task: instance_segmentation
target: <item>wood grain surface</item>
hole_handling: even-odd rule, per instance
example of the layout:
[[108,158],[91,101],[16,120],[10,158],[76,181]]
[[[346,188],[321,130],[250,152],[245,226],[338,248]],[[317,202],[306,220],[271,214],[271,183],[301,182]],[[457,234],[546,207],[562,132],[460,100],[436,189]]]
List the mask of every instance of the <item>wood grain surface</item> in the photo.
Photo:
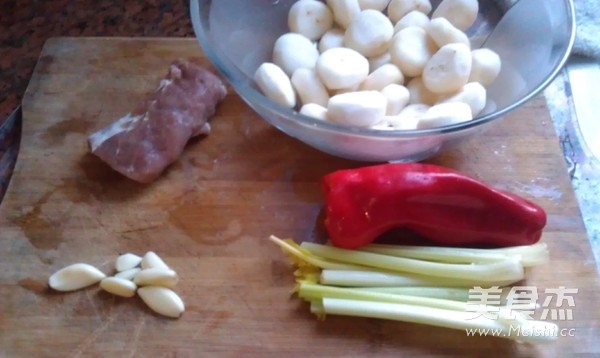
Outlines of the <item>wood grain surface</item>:
[[[546,288],[578,287],[572,321],[558,321],[560,328],[573,329],[574,337],[563,337],[551,345],[532,346],[492,337],[466,337],[465,332],[398,322],[333,316],[318,322],[308,311],[308,306],[289,295],[293,285],[292,268],[280,251],[266,240],[271,233],[300,240],[323,240],[319,178],[334,170],[365,165],[325,155],[287,136],[265,123],[231,90],[212,121],[213,132],[205,138],[193,140],[179,160],[152,185],[140,185],[123,178],[87,152],[86,136],[128,112],[146,93],[154,89],[175,58],[191,58],[209,65],[193,39],[57,38],[47,42],[23,100],[23,131],[20,152],[13,179],[0,209],[0,357],[135,356],[144,357],[251,356],[362,356],[371,355],[548,356],[567,357],[577,353],[600,354],[600,297],[598,280],[590,248],[558,143],[543,98],[538,97],[478,137],[427,162],[449,166],[533,200],[545,208],[550,218],[543,239],[550,246],[551,263],[531,270],[524,284],[538,287],[541,296]],[[55,293],[46,287],[49,274],[74,262],[87,262],[111,273],[115,256],[126,251],[141,254],[149,250],[157,251],[182,278],[176,290],[186,302],[186,312],[178,321],[156,316],[138,299],[117,298],[93,287],[73,293]]]

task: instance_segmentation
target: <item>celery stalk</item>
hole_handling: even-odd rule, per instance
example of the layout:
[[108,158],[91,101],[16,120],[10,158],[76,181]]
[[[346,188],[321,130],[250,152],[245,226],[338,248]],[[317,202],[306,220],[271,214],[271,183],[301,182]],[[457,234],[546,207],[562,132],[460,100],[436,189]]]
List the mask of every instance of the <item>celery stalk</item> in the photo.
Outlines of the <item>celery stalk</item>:
[[287,253],[301,262],[307,263],[316,267],[322,268],[333,269],[339,269],[360,270],[364,269],[362,266],[336,262],[318,257],[309,252],[305,252],[294,246],[280,239],[273,235],[271,235],[269,239],[276,244],[281,247],[282,250]]
[[[299,297],[309,302],[311,311],[321,320],[328,314],[344,315],[386,319],[426,324],[454,329],[497,330],[499,336],[524,342],[539,343],[551,342],[557,339],[558,328],[554,323],[532,320],[502,305],[483,312],[498,312],[498,318],[494,320],[472,311],[468,301],[470,288],[477,286],[506,286],[524,278],[524,266],[531,266],[544,262],[548,257],[547,246],[543,244],[503,249],[482,250],[478,249],[368,245],[365,250],[348,250],[306,242],[299,245],[290,240],[283,240],[271,235],[271,240],[281,247],[292,259],[297,266],[295,274],[297,285],[295,290]],[[531,332],[541,332],[544,334],[527,334]],[[526,332],[519,336],[516,332]],[[506,300],[503,293],[501,301]]]
[[[494,320],[481,316],[474,318],[472,312],[466,312],[406,304],[379,302],[372,302],[348,299],[334,298],[323,298],[323,308],[325,313],[329,314],[375,318],[401,321],[417,323],[460,330],[477,329],[499,330],[502,332],[499,336],[504,338],[513,339],[524,342],[537,343],[548,343],[557,340],[558,326],[552,322],[519,320],[508,321],[503,319]],[[549,333],[542,335],[514,335],[516,328],[530,332],[538,331]]]
[[313,301],[325,298],[339,298],[350,299],[373,302],[384,302],[410,304],[418,306],[423,306],[441,308],[451,310],[467,311],[467,306],[466,302],[462,302],[443,299],[394,294],[377,292],[371,292],[353,288],[343,288],[307,283],[301,283],[298,290],[299,297],[308,301]]
[[524,267],[529,267],[539,265],[545,263],[549,261],[549,254],[548,249],[546,243],[538,243],[528,246],[521,246],[505,248],[495,249],[491,250],[506,255],[521,256],[521,261]]
[[451,251],[446,248],[426,247],[390,247],[386,247],[382,247],[376,244],[371,244],[360,248],[359,250],[369,252],[393,256],[431,261],[451,263],[487,263],[500,261],[506,259],[506,255],[495,253],[485,253],[487,252],[478,253],[466,251],[462,251],[462,249],[458,248]]
[[415,274],[385,272],[342,270],[335,270],[323,269],[321,273],[319,281],[322,284],[350,287],[406,287],[410,286],[415,287],[431,286],[442,287],[454,287],[471,288],[475,286],[484,286],[488,287],[495,286],[503,287],[522,280],[520,278],[511,280],[485,281],[469,280],[457,278],[441,278]]
[[397,295],[416,296],[430,298],[444,299],[465,302],[467,302],[469,298],[469,288],[445,287],[361,287],[360,290],[370,292],[375,292],[393,294]]
[[316,315],[320,319],[324,318],[325,316],[325,310],[324,308],[322,299],[317,299],[319,300],[314,300],[310,301],[310,312]]
[[304,242],[300,246],[313,254],[313,255],[336,261],[373,267],[398,272],[407,272],[420,274],[429,276],[475,280],[484,282],[495,281],[505,281],[512,280],[517,281],[524,278],[524,271],[523,267],[517,259],[508,258],[497,262],[477,264],[454,264],[433,262],[379,254],[355,250],[350,250],[312,243]]
[[520,257],[523,266],[528,267],[538,265],[547,262],[548,258],[548,252],[546,243],[538,243],[533,245],[494,249],[453,248],[447,247],[427,247],[400,245],[371,244],[361,247],[359,250],[393,256],[451,263],[482,263],[499,261],[508,257]]

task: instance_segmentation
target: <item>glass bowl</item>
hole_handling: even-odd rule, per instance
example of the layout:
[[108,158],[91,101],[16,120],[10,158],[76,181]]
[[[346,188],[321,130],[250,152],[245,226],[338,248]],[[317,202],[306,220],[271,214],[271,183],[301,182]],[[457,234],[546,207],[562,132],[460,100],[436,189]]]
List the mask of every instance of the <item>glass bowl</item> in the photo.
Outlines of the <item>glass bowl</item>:
[[[256,88],[253,78],[254,73],[261,63],[270,61],[275,40],[284,33],[289,32],[287,22],[288,10],[296,0],[191,0],[190,9],[195,34],[205,54],[214,66],[226,79],[241,98],[263,118],[278,129],[321,151],[344,158],[365,161],[417,161],[425,159],[482,131],[535,96],[549,84],[566,62],[572,47],[575,29],[573,5],[572,0],[507,0],[481,1],[477,20],[467,33],[471,39],[473,49],[483,45],[497,52],[502,60],[502,69],[498,78],[488,89],[488,99],[486,107],[480,115],[471,121],[432,129],[412,130],[380,130],[352,127],[311,118],[269,100]],[[432,6],[436,7],[441,1],[431,0]]]

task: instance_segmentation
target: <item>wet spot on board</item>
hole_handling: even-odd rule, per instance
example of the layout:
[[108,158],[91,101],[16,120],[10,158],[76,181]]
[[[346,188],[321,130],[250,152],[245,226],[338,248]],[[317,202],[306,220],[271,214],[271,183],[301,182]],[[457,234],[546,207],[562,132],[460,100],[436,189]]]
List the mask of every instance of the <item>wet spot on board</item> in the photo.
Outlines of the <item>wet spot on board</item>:
[[84,178],[79,178],[65,182],[66,185],[62,189],[68,197],[75,200],[88,201],[92,199],[96,199],[102,201],[118,201],[129,200],[142,194],[147,186],[152,184],[141,184],[127,178],[113,169],[97,157],[91,153],[87,153],[79,160],[79,167],[82,171]]
[[13,219],[13,221],[23,232],[32,245],[38,249],[48,250],[49,249],[56,249],[62,241],[62,233],[60,224],[52,222],[42,216],[42,207],[49,199],[54,192],[54,190],[46,193],[33,205],[33,209],[24,214],[18,216]]
[[82,134],[87,136],[95,123],[96,122],[92,119],[97,116],[92,115],[88,116],[85,116],[69,118],[56,123],[48,127],[41,137],[46,143],[63,143],[65,135],[68,133],[75,133]]
[[45,281],[42,281],[31,278],[24,278],[26,279],[22,279],[17,282],[19,286],[27,290],[37,294],[42,294],[51,291],[48,285]]
[[218,161],[205,153],[200,151],[193,152],[193,151],[185,152],[182,154],[183,155],[167,168],[161,177],[169,178],[166,180],[177,180],[175,179],[169,179],[174,176],[179,180],[183,180],[186,184],[192,186],[200,179],[206,179],[214,176]]
[[90,153],[86,153],[81,159],[79,163],[79,167],[83,170],[85,177],[90,180],[95,181],[112,182],[110,183],[126,180],[121,174],[115,171],[109,166],[97,157]]
[[[226,223],[220,224],[223,220],[217,217],[211,218],[204,216],[196,220],[194,216],[198,211],[198,203],[186,203],[184,202],[169,212],[169,223],[183,232],[189,237],[203,244],[219,246],[227,245],[242,238],[242,226],[240,220],[233,219]],[[207,231],[206,227],[202,227],[203,223],[210,223],[214,228],[213,232]]]
[[62,232],[57,225],[43,218],[36,213],[32,215],[27,215],[19,224],[25,235],[33,246],[39,249],[56,249],[62,241]]
[[82,203],[92,204],[98,201],[111,201],[122,200],[139,194],[145,186],[131,181],[113,170],[92,154],[88,153],[80,159],[78,164],[81,171],[73,176],[69,176],[61,179],[61,183],[55,187],[55,190],[64,196],[67,201],[77,204]]
[[92,203],[95,199],[94,191],[92,187],[94,185],[82,181],[77,179],[62,179],[62,185],[58,188],[62,194],[66,197],[66,199],[73,203]]

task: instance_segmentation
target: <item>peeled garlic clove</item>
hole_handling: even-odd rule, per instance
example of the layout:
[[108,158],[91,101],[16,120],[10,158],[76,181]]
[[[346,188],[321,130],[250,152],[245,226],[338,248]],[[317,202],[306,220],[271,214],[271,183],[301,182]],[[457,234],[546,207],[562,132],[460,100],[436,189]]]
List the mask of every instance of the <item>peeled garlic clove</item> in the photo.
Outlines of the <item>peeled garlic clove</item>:
[[378,91],[360,91],[356,92],[351,92],[337,95],[331,98],[328,104],[328,118],[337,123],[361,127],[370,127],[380,122],[383,118],[385,114],[387,105],[387,100],[385,96]]
[[137,268],[133,268],[119,272],[118,273],[113,276],[119,278],[120,278],[132,281],[137,274],[138,273],[142,270],[141,269],[136,267]]
[[469,82],[479,82],[485,87],[490,86],[499,75],[501,68],[501,60],[498,54],[491,50],[486,48],[472,50],[472,65]]
[[319,56],[319,52],[312,42],[306,37],[297,33],[287,33],[280,36],[275,42],[273,50],[273,63],[280,67],[285,72],[288,77],[292,76],[293,72],[299,68],[314,68],[314,67]]
[[428,34],[433,40],[440,48],[448,44],[455,43],[462,43],[470,47],[470,41],[466,34],[452,25],[449,21],[444,18],[437,18],[431,20],[425,28]]
[[338,95],[340,94],[359,91],[360,84],[355,84],[357,85],[349,86],[351,87],[342,88],[331,91],[330,91],[332,96]]
[[315,71],[311,69],[305,69],[301,68],[295,71],[291,79],[291,82],[297,93],[300,99],[302,104],[315,103],[325,107],[329,99],[329,95],[326,88],[322,83]]
[[327,31],[333,26],[333,15],[330,9],[322,2],[314,0],[306,0],[302,1],[299,1],[293,4],[288,13],[288,25],[291,31],[294,32],[299,33],[311,40],[318,40]]
[[394,120],[392,123],[396,129],[411,130],[417,129],[418,122],[427,112],[431,107],[427,105],[423,104],[410,104],[404,108],[397,116],[393,116]]
[[116,277],[105,277],[100,283],[100,287],[104,290],[112,294],[123,297],[134,297],[137,287],[135,283],[130,280],[122,278]]
[[430,92],[445,94],[459,91],[467,82],[471,73],[472,63],[471,50],[467,45],[460,43],[453,43],[444,46],[435,53],[427,63],[423,71],[422,79],[425,86]]
[[409,102],[411,104],[424,104],[429,106],[433,105],[439,101],[442,95],[432,92],[426,88],[421,77],[412,78],[406,86],[410,93]]
[[427,34],[423,28],[415,26],[410,26],[400,31],[393,37],[390,49],[392,63],[398,66],[404,75],[410,77],[420,76],[425,66],[436,51],[437,47],[431,38]]
[[393,116],[398,114],[406,107],[408,103],[410,98],[410,94],[407,88],[401,85],[397,84],[390,84],[382,89],[381,92],[387,99],[386,116]]
[[345,32],[344,45],[358,52],[364,56],[376,56],[386,52],[388,48],[393,35],[393,26],[391,22],[385,15],[378,11],[374,10],[364,10],[352,21]]
[[440,103],[459,102],[465,103],[470,106],[473,117],[476,117],[484,108],[486,104],[487,92],[485,88],[480,83],[476,82],[467,83],[458,93],[452,95],[441,100]]
[[425,129],[436,128],[444,126],[451,125],[468,121],[473,119],[470,106],[461,102],[451,102],[449,103],[444,103],[436,105],[430,108],[420,120],[417,125],[417,129]]
[[330,49],[343,47],[344,37],[344,31],[338,28],[334,28],[326,32],[321,38],[318,45],[318,50],[322,53]]
[[143,269],[156,268],[169,269],[168,265],[155,253],[151,251],[148,251],[143,257],[141,263],[141,268]]
[[296,94],[290,80],[280,67],[272,63],[262,63],[255,73],[254,78],[259,88],[265,96],[275,102],[287,107],[291,108],[296,105]]
[[331,10],[332,10],[335,22],[343,28],[345,29],[360,12],[361,11],[360,6],[358,0],[327,0],[327,4]]
[[141,262],[142,258],[134,254],[129,253],[125,253],[125,254],[120,255],[117,259],[115,263],[115,269],[119,272],[137,267]]
[[419,11],[414,10],[410,12],[405,15],[395,24],[394,29],[394,34],[408,27],[413,26],[420,27],[424,29],[426,28],[430,21],[429,17],[425,14]]
[[146,286],[138,289],[137,292],[141,299],[155,312],[164,316],[175,318],[179,318],[185,309],[184,303],[176,293],[168,288],[155,286]]
[[457,28],[460,30],[465,31],[475,22],[479,9],[479,5],[478,0],[443,0],[432,14],[432,19],[439,18],[445,18]]
[[381,66],[375,70],[363,81],[359,87],[361,91],[372,90],[381,91],[385,87],[390,84],[403,84],[404,80],[404,76],[398,67],[390,63]]
[[358,0],[361,10],[371,9],[383,12],[387,7],[390,1],[391,0]]
[[56,290],[65,292],[78,290],[92,285],[97,283],[107,276],[105,274],[96,268],[90,265],[82,263],[77,263],[61,269],[50,276],[49,281],[49,286]]
[[368,58],[369,65],[369,69],[370,73],[374,72],[375,70],[384,65],[387,64],[391,63],[391,55],[389,51],[387,51],[382,54],[378,56]]
[[412,11],[418,11],[423,13],[427,15],[431,12],[432,8],[431,4],[429,0],[391,0],[387,10],[389,17],[393,23],[397,22],[403,17],[407,14]]
[[333,90],[351,87],[359,84],[368,76],[369,70],[369,64],[366,58],[356,51],[348,48],[333,48],[322,53],[317,62],[316,67],[317,74],[322,82],[328,89]]
[[323,120],[327,120],[327,108],[324,107],[320,105],[313,103],[310,103],[303,105],[299,113],[316,119]]
[[140,286],[154,286],[173,287],[177,284],[179,280],[178,276],[175,271],[169,269],[157,268],[151,268],[140,271],[134,278],[134,283]]

